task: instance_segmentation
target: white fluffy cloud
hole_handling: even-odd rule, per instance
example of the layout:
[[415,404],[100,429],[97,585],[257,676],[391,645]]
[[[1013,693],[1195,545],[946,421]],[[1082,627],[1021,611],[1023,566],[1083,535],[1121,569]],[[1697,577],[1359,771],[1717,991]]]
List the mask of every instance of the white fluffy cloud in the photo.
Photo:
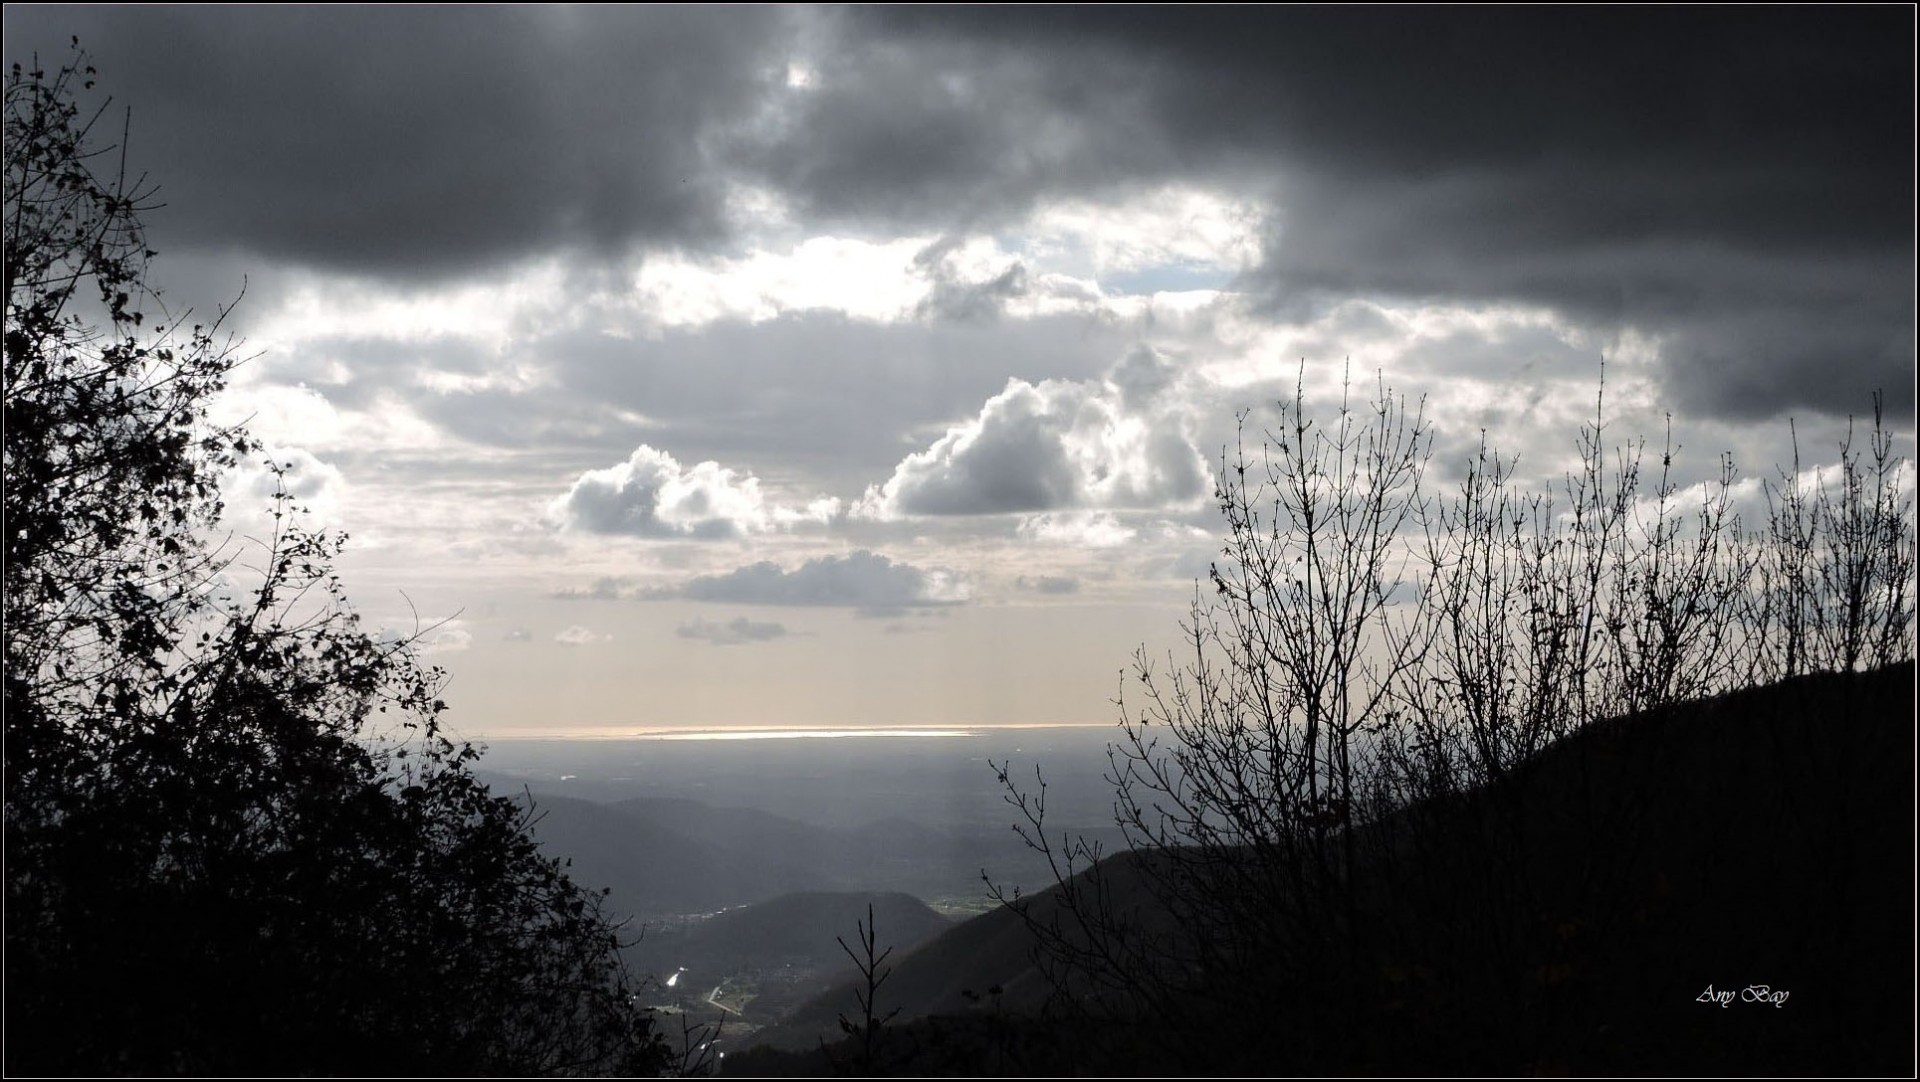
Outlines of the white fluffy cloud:
[[1145,509],[1190,505],[1207,492],[1207,468],[1192,443],[1189,422],[1168,393],[1176,375],[1165,359],[1142,347],[1097,381],[1009,381],[1004,391],[987,401],[975,418],[952,428],[925,450],[904,459],[884,484],[870,487],[856,511],[863,516],[885,519],[914,516],[1028,513],[1075,509]]
[[554,638],[555,642],[563,646],[578,647],[587,645],[604,640],[607,636],[597,634],[589,629],[579,625],[571,625],[556,634]]
[[223,525],[241,534],[270,532],[277,496],[288,496],[291,507],[306,512],[306,524],[337,528],[341,526],[341,509],[346,483],[340,470],[304,448],[268,445],[224,474],[221,486],[225,508]]
[[1093,549],[1110,548],[1135,541],[1137,530],[1119,521],[1111,512],[1066,511],[1041,513],[1024,517],[1017,528],[1018,536],[1029,541]]
[[424,653],[429,654],[455,653],[467,650],[473,645],[474,637],[471,631],[456,624],[449,624],[433,632],[423,640],[422,648]]
[[594,533],[663,538],[725,539],[765,533],[806,523],[826,523],[840,511],[837,499],[817,498],[801,508],[771,503],[762,492],[758,478],[707,461],[683,468],[671,455],[643,444],[625,461],[612,467],[582,473],[566,494],[550,504],[549,519],[567,527]]

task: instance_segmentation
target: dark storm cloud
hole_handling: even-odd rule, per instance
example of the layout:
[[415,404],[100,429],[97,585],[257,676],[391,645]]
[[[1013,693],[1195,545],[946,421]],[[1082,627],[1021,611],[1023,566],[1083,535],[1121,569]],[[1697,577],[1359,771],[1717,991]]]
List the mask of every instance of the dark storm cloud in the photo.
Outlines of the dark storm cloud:
[[158,181],[168,208],[150,221],[164,245],[236,250],[271,259],[402,278],[460,274],[527,254],[571,247],[617,251],[636,240],[677,242],[714,237],[722,230],[722,191],[707,145],[717,131],[745,119],[771,79],[783,76],[787,13],[777,9],[466,7],[7,6],[8,59],[38,50],[43,63],[59,63],[73,34],[96,60],[102,88],[133,107],[131,161]]
[[[814,85],[787,99],[775,136],[738,143],[735,160],[789,194],[807,214],[832,223],[912,225],[935,221],[957,226],[1005,221],[1045,193],[1128,185],[1140,173],[1176,165],[1164,136],[1139,129],[1142,102],[1135,73],[1068,43],[1060,49],[1065,63],[1053,64],[1056,40],[976,40],[942,25],[928,28],[894,26],[888,13],[857,10],[813,14],[828,51],[818,58]],[[1025,17],[1003,8],[1017,22]]]
[[[1910,135],[1911,14],[1895,8],[1842,10],[1558,9],[1173,8],[917,9],[876,7],[856,11],[860,33],[888,44],[848,53],[846,81],[879,85],[910,42],[929,60],[987,57],[1022,76],[999,81],[997,94],[1029,96],[1022,116],[970,108],[981,150],[972,167],[948,172],[990,179],[989,164],[1012,136],[1091,104],[1086,120],[1113,123],[1112,114],[1080,98],[1102,78],[1134,88],[1129,143],[1165,148],[1119,155],[1142,166],[1150,158],[1191,167],[1241,159],[1346,175],[1411,178],[1506,172],[1543,163],[1604,164],[1656,188],[1741,173],[1765,186],[1792,182],[1796,166],[1816,173],[1824,190],[1869,196],[1868,205],[1824,203],[1785,217],[1773,213],[1781,191],[1725,192],[1712,204],[1687,207],[1684,218],[1758,236],[1823,242],[1839,234],[1873,242],[1904,222]],[[1531,232],[1581,231],[1565,197],[1515,208],[1516,223]],[[1604,179],[1596,187],[1601,222],[1647,214],[1637,198],[1612,200]],[[865,118],[845,111],[836,125],[859,128]],[[942,69],[935,62],[918,81],[937,84]],[[1085,171],[1111,164],[1079,161]]]
[[[740,8],[710,9],[7,7],[8,52],[55,55],[74,32],[97,54],[104,87],[135,106],[133,160],[165,186],[158,242],[404,278],[459,276],[529,254],[568,248],[624,253],[637,244],[725,246],[727,181],[772,187],[807,229],[958,234],[1012,224],[1047,197],[1103,198],[1171,182],[1218,184],[1272,204],[1263,264],[1241,280],[1280,318],[1302,317],[1354,296],[1546,305],[1601,335],[1632,327],[1656,337],[1671,404],[1740,419],[1792,408],[1858,409],[1866,387],[1887,386],[1896,410],[1910,409],[1913,353],[1913,13],[1911,7],[1663,8]],[[984,283],[936,280],[925,316],[989,319],[1025,280],[1016,263]],[[807,67],[806,86],[786,86],[789,60]]]
[[[1023,209],[1045,194],[1176,179],[1175,169],[1236,184],[1266,183],[1276,205],[1263,266],[1242,285],[1265,293],[1275,314],[1296,317],[1355,293],[1471,303],[1512,299],[1545,305],[1602,331],[1632,326],[1662,337],[1663,377],[1676,405],[1743,418],[1795,407],[1858,409],[1866,389],[1882,385],[1910,409],[1913,353],[1912,9],[1904,8],[1334,9],[864,8],[850,15],[849,36],[863,43],[823,86],[811,116],[777,152],[774,173],[814,207],[849,213],[858,201],[900,216],[976,219]],[[845,175],[853,159],[877,163],[864,177]]]
[[[1677,406],[1740,417],[1763,416],[1794,405],[1841,411],[1858,408],[1876,386],[1911,395],[1913,274],[1910,230],[1887,232],[1877,244],[1837,235],[1825,250],[1803,239],[1789,244],[1691,221],[1671,203],[1714,200],[1713,184],[1677,180],[1658,191],[1643,178],[1557,175],[1561,169],[1539,169],[1522,175],[1375,184],[1350,178],[1303,181],[1291,189],[1259,277],[1276,314],[1306,316],[1324,299],[1360,293],[1463,303],[1515,300],[1548,306],[1574,320],[1603,330],[1633,327],[1661,336],[1662,377]],[[1640,188],[1648,215],[1637,223],[1579,218],[1590,209],[1574,200],[1559,217],[1545,214],[1544,203],[1583,184],[1615,192]],[[1800,198],[1847,198],[1807,184]],[[1725,174],[1718,182],[1733,191],[1746,182]]]
[[955,604],[966,596],[950,572],[918,568],[863,549],[845,555],[814,558],[789,571],[768,560],[723,574],[696,577],[676,587],[648,590],[639,596],[645,600],[678,599],[726,604],[856,608],[864,616],[898,615],[906,611]]

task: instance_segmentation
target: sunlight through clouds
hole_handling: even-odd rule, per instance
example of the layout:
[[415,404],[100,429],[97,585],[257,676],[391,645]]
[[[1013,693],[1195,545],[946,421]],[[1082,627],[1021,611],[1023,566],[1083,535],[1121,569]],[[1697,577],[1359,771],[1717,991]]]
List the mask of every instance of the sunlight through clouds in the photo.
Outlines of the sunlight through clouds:
[[649,260],[636,277],[637,298],[643,312],[660,326],[697,326],[729,318],[761,323],[789,312],[823,308],[882,323],[908,317],[926,290],[909,272],[915,255],[926,243],[917,237],[880,243],[818,235],[784,252],[761,250],[739,258],[704,259],[670,256]]
[[1043,267],[1069,272],[1077,271],[1111,286],[1118,280],[1154,272],[1170,277],[1183,273],[1204,272],[1219,276],[1220,282],[1259,263],[1265,213],[1258,202],[1195,186],[1171,185],[1114,202],[1098,203],[1070,198],[1041,206],[1026,223],[1024,249]]
[[[1562,479],[1604,379],[1609,438],[1658,440],[1672,410],[1684,487],[1709,479],[1722,450],[1736,456],[1745,509],[1798,427],[1809,477],[1881,387],[1903,451],[1912,444],[1911,58],[1782,9],[1738,31],[1708,15],[1676,17],[1688,38],[1771,59],[1750,69],[1652,65],[1648,80],[1619,84],[1609,59],[1638,47],[1624,8],[1592,39],[1570,40],[1545,16],[1490,31],[1487,62],[1512,65],[1530,92],[1427,63],[1425,36],[1385,37],[1361,67],[1335,47],[1355,25],[1338,9],[1213,9],[1168,25],[1152,9],[1064,8],[1013,33],[991,9],[781,8],[547,12],[526,25],[513,8],[480,9],[452,35],[437,9],[348,8],[296,20],[272,9],[12,5],[9,39],[48,52],[78,32],[136,118],[128,165],[164,186],[152,229],[170,305],[246,294],[226,319],[249,355],[213,414],[294,455],[316,517],[353,535],[343,561],[357,587],[388,601],[406,589],[428,612],[491,612],[463,651],[441,644],[476,727],[509,723],[558,651],[513,648],[498,627],[551,641],[566,591],[619,582],[595,629],[646,649],[570,652],[582,707],[615,700],[649,653],[733,656],[677,631],[766,615],[686,610],[752,597],[846,611],[946,612],[941,634],[888,635],[879,622],[849,619],[780,638],[751,694],[786,705],[820,671],[844,685],[876,679],[852,659],[886,649],[962,709],[1009,722],[1004,696],[944,669],[956,638],[1029,654],[1057,652],[1033,630],[981,637],[987,612],[1012,595],[1025,615],[1058,614],[1076,639],[1164,640],[1215,546],[1214,475],[1244,413],[1253,442],[1300,379],[1316,417],[1383,381],[1428,405],[1438,479],[1454,477],[1485,436],[1533,485]],[[1092,665],[1028,689],[1041,698],[1109,693]],[[232,515],[262,502],[258,469],[228,479]],[[1862,43],[1833,65],[1807,44],[1829,34]],[[1829,107],[1782,109],[1781,85]],[[1451,16],[1423,9],[1406,18],[1443,30]],[[168,41],[179,62],[151,64],[151,42]],[[308,78],[347,65],[355,81]]]

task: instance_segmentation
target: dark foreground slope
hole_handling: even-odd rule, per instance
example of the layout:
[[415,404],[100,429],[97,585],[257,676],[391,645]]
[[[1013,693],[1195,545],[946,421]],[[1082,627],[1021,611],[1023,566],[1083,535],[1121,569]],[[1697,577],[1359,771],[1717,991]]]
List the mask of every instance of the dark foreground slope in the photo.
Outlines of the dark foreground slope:
[[[1361,873],[1363,900],[1352,940],[1307,980],[1279,960],[1310,954],[1294,943],[1230,979],[1188,988],[1162,1013],[1132,1018],[1039,1012],[1049,984],[1033,964],[1033,940],[1012,912],[978,917],[902,958],[882,993],[883,1009],[902,1008],[879,1068],[934,1073],[1526,1073],[1911,1075],[1914,1065],[1914,670],[1911,663],[1865,675],[1811,677],[1588,728],[1496,786],[1415,807],[1371,829]],[[845,987],[799,1012],[785,1036],[795,1047],[855,1004]],[[760,1054],[729,1058],[728,1070],[814,1072],[833,1066],[818,1050],[811,1056]],[[1138,905],[1154,895],[1138,859],[1108,874],[1117,897]],[[833,1052],[844,1066],[859,1055],[845,1046]]]
[[[902,1019],[942,1016],[1018,1014],[1036,1016],[1044,1012],[1054,993],[1047,966],[1036,959],[1028,920],[1047,923],[1072,920],[1062,910],[1057,888],[1026,899],[1025,919],[1011,908],[1001,908],[968,920],[908,953],[898,953],[882,990],[882,1014],[898,1008]],[[822,1038],[840,1035],[839,1018],[857,1013],[856,991],[865,987],[854,975],[843,979],[836,988],[798,1007],[783,1023],[763,1032],[758,1039],[777,1049],[814,1050]],[[1102,864],[1101,881],[1114,908],[1125,914],[1132,925],[1158,928],[1165,924],[1164,911],[1155,905],[1149,880],[1139,872],[1145,854],[1122,853]],[[879,928],[883,943],[890,941],[892,932],[882,917]]]

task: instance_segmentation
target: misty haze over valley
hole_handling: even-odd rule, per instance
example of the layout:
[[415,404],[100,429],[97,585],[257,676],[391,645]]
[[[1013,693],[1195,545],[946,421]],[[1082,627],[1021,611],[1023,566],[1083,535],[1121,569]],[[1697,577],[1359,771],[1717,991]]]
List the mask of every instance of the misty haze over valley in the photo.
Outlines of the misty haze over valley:
[[[1106,749],[1112,726],[944,731],[934,735],[783,735],[753,739],[617,739],[497,742],[488,749],[481,774],[499,792],[525,792],[541,816],[533,830],[550,854],[569,858],[580,882],[610,888],[609,904],[640,938],[627,955],[654,983],[654,999],[728,1025],[720,1045],[735,1049],[750,1047],[753,1035],[853,972],[835,938],[853,939],[867,903],[879,896],[880,935],[901,953],[954,924],[997,907],[982,873],[1003,890],[1032,893],[1054,885],[1048,863],[1014,833],[998,765],[1030,778],[1034,767],[1046,763],[1049,807],[1063,828],[1119,849]],[[757,909],[770,915],[755,936],[730,926]],[[700,1004],[717,987],[729,1011]]]
[[[1015,774],[1029,779],[1036,765],[1046,764],[1050,812],[1065,829],[1118,841],[1106,750],[1113,726],[964,731],[962,735],[733,740],[502,741],[490,745],[481,770],[497,791],[527,790],[546,815],[535,831],[553,851],[575,857],[583,875],[612,856],[604,847],[616,840],[629,850],[631,866],[613,874],[634,885],[615,894],[616,907],[637,915],[707,910],[750,903],[797,890],[904,890],[951,912],[978,912],[989,904],[983,870],[1004,886],[1031,890],[1052,884],[1043,861],[1017,838],[995,765],[1012,763]],[[621,837],[622,816],[649,823],[645,841]]]

